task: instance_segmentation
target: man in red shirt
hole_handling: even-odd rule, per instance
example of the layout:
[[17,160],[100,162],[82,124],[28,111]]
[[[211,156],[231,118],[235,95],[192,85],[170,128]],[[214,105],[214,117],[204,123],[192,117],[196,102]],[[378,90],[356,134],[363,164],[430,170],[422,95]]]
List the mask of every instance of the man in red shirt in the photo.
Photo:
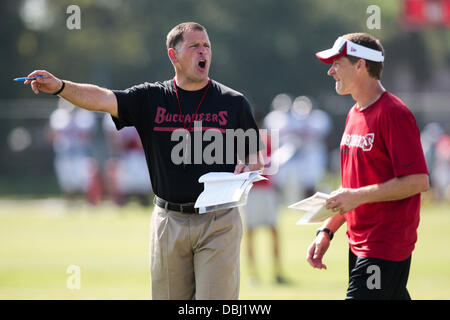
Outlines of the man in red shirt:
[[428,172],[420,140],[420,134],[414,116],[401,100],[384,89],[380,81],[384,58],[384,49],[378,40],[367,34],[355,33],[339,37],[332,48],[315,54],[320,60],[331,65],[328,73],[336,82],[336,92],[340,95],[351,94],[356,103],[349,112],[340,146],[341,156],[341,187],[332,193],[327,202],[327,207],[338,214],[326,220],[317,233],[316,238],[307,250],[307,260],[315,268],[326,268],[322,261],[324,255],[334,234],[343,223],[347,221],[347,236],[350,248],[349,255],[349,286],[347,292],[347,299],[410,299],[406,286],[409,273],[412,252],[416,242],[420,211],[420,193],[429,189]]

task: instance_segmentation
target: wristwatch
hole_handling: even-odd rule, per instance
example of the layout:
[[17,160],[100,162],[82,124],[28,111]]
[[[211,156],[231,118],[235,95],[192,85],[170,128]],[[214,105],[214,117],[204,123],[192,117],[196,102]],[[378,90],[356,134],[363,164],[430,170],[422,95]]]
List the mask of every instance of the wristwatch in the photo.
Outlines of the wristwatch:
[[333,238],[334,234],[330,229],[326,228],[321,228],[317,230],[316,233],[316,237],[320,232],[324,232],[328,234],[330,239],[330,242]]

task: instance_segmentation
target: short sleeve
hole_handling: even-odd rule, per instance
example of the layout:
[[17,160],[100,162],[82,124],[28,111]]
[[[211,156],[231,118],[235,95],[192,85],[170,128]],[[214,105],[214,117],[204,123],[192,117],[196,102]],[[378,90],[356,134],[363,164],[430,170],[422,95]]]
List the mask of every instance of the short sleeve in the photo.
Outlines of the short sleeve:
[[111,116],[116,126],[117,130],[127,126],[138,126],[140,119],[144,119],[144,115],[145,107],[148,101],[149,89],[147,83],[134,86],[125,90],[112,90],[116,96],[118,104],[118,117]]
[[420,138],[420,133],[415,119],[410,110],[405,107],[400,108],[393,108],[393,110],[386,115],[384,122],[386,126],[384,131],[386,144],[391,159],[395,177],[423,173],[428,174],[428,171],[426,163]]

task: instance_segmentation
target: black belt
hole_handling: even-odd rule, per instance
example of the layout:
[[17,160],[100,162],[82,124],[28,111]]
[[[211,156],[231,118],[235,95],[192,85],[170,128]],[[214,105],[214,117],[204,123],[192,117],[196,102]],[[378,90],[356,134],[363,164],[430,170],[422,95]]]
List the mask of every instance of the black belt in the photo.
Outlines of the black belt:
[[160,198],[156,196],[155,195],[155,199],[154,204],[155,204],[159,207],[167,210],[176,211],[181,213],[192,214],[199,214],[199,208],[194,208],[194,204],[187,204],[173,203]]

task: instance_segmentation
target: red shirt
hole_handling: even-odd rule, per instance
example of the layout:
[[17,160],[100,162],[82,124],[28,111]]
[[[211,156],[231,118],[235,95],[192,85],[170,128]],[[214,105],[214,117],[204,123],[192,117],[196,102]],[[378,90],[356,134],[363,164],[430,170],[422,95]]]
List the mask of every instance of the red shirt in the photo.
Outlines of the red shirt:
[[[342,188],[357,188],[369,185],[383,183],[395,177],[413,174],[428,173],[420,138],[420,133],[413,115],[400,99],[388,92],[384,92],[380,98],[368,108],[360,111],[354,106],[349,112],[340,146],[341,154],[341,166]],[[345,214],[347,225],[347,236],[352,252],[357,256],[377,258],[394,261],[400,261],[408,258],[413,251],[417,237],[417,229],[419,224],[420,202],[420,193],[411,197],[400,200],[364,204]]]

